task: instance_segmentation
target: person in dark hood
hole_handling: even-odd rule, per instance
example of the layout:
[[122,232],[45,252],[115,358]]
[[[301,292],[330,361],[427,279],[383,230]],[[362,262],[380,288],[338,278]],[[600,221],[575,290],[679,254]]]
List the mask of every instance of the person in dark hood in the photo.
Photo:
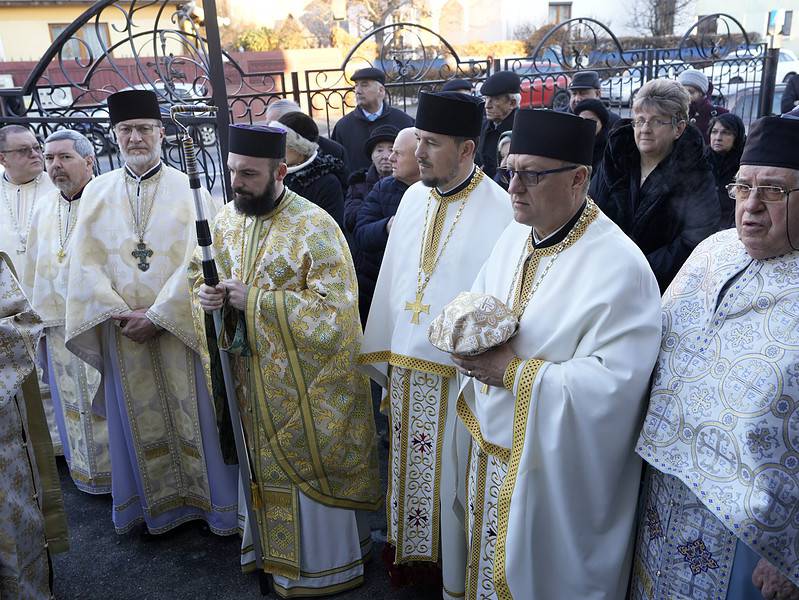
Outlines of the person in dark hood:
[[511,141],[512,131],[506,131],[500,135],[497,147],[497,171],[493,178],[495,182],[499,184],[503,189],[507,190],[509,186],[509,181],[505,169]]
[[690,97],[689,114],[689,122],[697,127],[701,134],[705,143],[709,144],[709,123],[712,118],[730,112],[725,108],[713,105],[710,100],[711,84],[708,78],[703,72],[696,69],[687,69],[679,74],[678,81],[686,90]]
[[600,174],[591,181],[590,194],[599,206],[640,248],[649,262],[663,292],[696,245],[718,229],[719,209],[714,177],[704,153],[704,144],[700,132],[687,123],[689,99],[686,90],[674,80],[656,79],[644,85],[636,96],[633,106],[633,119],[624,121],[611,131]]
[[573,111],[576,116],[586,119],[594,121],[596,125],[596,135],[594,145],[592,163],[592,178],[597,175],[607,144],[608,139],[610,114],[602,101],[597,99],[587,99],[576,104]]
[[319,153],[317,140],[319,135],[317,126],[311,117],[301,112],[285,113],[277,122],[270,122],[270,126],[281,128],[286,131],[286,159],[289,173],[283,182],[291,190],[322,208],[331,215],[339,226],[344,229],[344,195],[337,175],[343,167],[342,160],[331,155]]
[[744,123],[739,117],[731,113],[726,113],[710,119],[709,132],[710,143],[705,149],[705,156],[710,164],[715,178],[721,214],[718,230],[727,229],[735,226],[735,201],[730,198],[726,186],[734,180],[739,168],[739,164],[743,151],[746,138]]

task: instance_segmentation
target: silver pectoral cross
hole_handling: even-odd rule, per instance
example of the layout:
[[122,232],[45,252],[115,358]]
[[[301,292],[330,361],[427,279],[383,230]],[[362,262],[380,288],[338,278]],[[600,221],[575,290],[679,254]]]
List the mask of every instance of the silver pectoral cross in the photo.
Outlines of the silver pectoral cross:
[[153,251],[147,248],[146,244],[141,240],[137,245],[137,249],[131,252],[131,255],[135,258],[139,260],[138,267],[141,271],[147,271],[151,264],[147,262],[147,258],[152,257]]

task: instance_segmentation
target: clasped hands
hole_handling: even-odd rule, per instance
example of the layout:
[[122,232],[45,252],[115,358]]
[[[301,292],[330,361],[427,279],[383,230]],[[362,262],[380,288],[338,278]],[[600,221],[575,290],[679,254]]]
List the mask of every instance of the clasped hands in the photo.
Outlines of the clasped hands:
[[248,287],[240,281],[235,279],[225,279],[213,287],[202,284],[198,292],[198,296],[200,304],[204,311],[209,313],[222,308],[226,300],[230,306],[239,310],[244,310],[246,306]]
[[515,356],[514,352],[509,343],[507,342],[501,345],[488,350],[478,355],[470,356],[451,354],[452,359],[458,371],[483,383],[495,387],[503,387],[503,378],[508,365]]
[[121,329],[122,334],[137,343],[145,343],[159,335],[163,329],[154,323],[146,316],[147,308],[142,308],[123,313],[111,315],[111,319],[117,322]]

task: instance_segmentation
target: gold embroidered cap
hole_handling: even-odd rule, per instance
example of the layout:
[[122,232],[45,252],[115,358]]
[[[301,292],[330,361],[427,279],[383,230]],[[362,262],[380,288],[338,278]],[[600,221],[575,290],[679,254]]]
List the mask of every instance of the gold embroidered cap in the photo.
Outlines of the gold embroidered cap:
[[518,329],[518,318],[502,301],[491,295],[471,292],[462,292],[455,299],[445,306],[442,313],[432,321],[428,330],[428,338],[435,347],[445,352],[463,355],[476,355],[507,342],[515,335]]

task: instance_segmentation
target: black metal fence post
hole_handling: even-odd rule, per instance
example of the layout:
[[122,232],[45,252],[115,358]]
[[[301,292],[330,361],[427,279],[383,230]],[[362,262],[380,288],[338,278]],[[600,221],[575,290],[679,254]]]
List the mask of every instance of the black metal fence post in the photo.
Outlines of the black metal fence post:
[[762,73],[761,88],[759,102],[758,116],[760,117],[772,114],[772,108],[776,85],[777,70],[779,55],[779,48],[769,48],[765,58]]
[[219,29],[215,0],[203,0],[203,6],[205,22],[206,39],[208,48],[209,71],[212,87],[212,96],[214,104],[218,109],[216,113],[217,127],[217,135],[221,160],[220,170],[225,191],[225,197],[228,199],[232,198],[232,192],[229,173],[226,167],[228,154],[228,128],[230,121],[227,88],[222,57],[221,39]]
[[[298,72],[292,71],[291,73],[292,91],[294,101],[299,105],[301,101],[301,94],[299,76]],[[309,116],[310,114],[310,106],[309,108]]]

